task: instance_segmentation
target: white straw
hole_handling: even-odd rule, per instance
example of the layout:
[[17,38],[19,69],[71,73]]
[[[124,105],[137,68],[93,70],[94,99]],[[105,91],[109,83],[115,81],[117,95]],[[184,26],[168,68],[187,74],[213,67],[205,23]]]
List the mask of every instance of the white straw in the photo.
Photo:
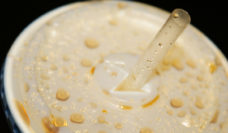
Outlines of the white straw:
[[175,9],[171,14],[164,25],[163,26],[157,34],[154,39],[150,44],[148,48],[145,52],[140,58],[138,62],[131,72],[129,74],[127,78],[118,86],[116,90],[121,91],[141,91],[141,89],[146,83],[149,79],[154,69],[161,61],[167,53],[170,48],[172,47],[177,39],[187,26],[190,22],[190,17],[188,13],[185,10],[181,9]]

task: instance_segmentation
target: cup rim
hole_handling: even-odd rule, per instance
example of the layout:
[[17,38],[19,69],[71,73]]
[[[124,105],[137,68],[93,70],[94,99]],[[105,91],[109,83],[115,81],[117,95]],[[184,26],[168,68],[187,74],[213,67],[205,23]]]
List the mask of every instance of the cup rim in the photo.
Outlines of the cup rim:
[[[21,131],[26,133],[35,132],[25,124],[18,111],[14,102],[14,95],[12,91],[12,82],[9,75],[12,75],[12,68],[13,60],[7,56],[9,56],[9,54],[16,54],[19,50],[19,49],[28,36],[35,32],[44,24],[49,20],[54,17],[60,14],[78,6],[81,6],[85,4],[89,4],[93,2],[92,1],[88,1],[86,2],[75,2],[60,6],[60,7],[55,8],[40,16],[34,20],[27,26],[24,29],[19,35],[13,43],[5,59],[5,62],[2,67],[3,72],[1,73],[2,79],[2,88],[5,94],[0,94],[5,96],[5,101],[6,107],[8,104],[9,111],[12,116],[12,118],[15,123],[19,129]],[[192,25],[189,25],[189,29],[190,29],[196,34],[202,38],[214,52],[219,53],[220,58],[225,69],[228,70],[228,65],[227,60],[223,54],[213,41],[211,41],[207,36]],[[120,2],[133,3],[143,7],[149,8],[155,10],[159,12],[163,15],[162,17],[169,14],[170,13],[158,7],[156,7],[152,5],[144,4],[144,3],[119,0],[117,1],[110,1],[113,2]],[[111,2],[109,1],[103,1],[106,2]],[[12,121],[10,121],[11,123],[12,125]],[[13,125],[12,128],[14,128]]]

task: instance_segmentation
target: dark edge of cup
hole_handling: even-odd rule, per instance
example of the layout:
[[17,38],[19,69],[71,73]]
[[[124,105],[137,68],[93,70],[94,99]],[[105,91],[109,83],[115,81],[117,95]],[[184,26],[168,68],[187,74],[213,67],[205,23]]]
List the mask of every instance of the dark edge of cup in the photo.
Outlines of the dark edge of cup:
[[21,133],[21,132],[18,127],[9,108],[8,105],[5,93],[4,77],[4,74],[5,62],[4,62],[1,68],[0,73],[0,94],[1,100],[0,100],[1,102],[4,113],[7,120],[7,124],[8,124],[12,132],[13,133]]

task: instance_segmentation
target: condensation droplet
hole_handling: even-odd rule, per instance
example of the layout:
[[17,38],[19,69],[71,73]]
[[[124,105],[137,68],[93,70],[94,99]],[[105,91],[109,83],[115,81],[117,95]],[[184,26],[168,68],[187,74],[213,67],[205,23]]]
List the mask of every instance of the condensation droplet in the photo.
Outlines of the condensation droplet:
[[163,48],[163,44],[161,43],[157,44],[161,47],[159,48]]
[[184,120],[182,123],[183,126],[187,127],[191,127],[191,124],[189,120]]
[[158,51],[156,50],[155,49],[154,54],[158,54]]

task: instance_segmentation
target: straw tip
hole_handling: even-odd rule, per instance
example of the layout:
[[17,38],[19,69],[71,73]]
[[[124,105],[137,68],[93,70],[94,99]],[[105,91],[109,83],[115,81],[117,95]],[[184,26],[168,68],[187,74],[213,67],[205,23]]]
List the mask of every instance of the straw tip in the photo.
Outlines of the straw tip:
[[186,21],[186,23],[190,23],[191,19],[191,18],[189,14],[186,10],[179,8],[177,8],[173,10],[172,15],[174,18],[179,19]]

